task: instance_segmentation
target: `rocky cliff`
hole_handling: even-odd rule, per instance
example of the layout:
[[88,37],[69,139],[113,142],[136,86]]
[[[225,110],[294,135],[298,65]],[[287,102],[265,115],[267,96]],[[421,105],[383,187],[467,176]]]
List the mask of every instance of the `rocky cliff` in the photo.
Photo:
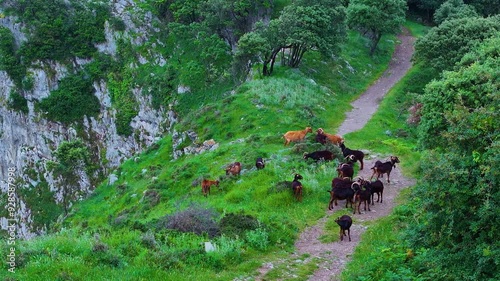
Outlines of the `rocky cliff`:
[[[15,83],[6,71],[0,71],[0,201],[3,207],[13,200],[9,190],[8,179],[15,179],[15,213],[0,212],[0,228],[6,231],[9,220],[17,220],[17,237],[28,238],[47,231],[47,224],[36,222],[45,210],[42,206],[30,206],[29,201],[37,201],[21,195],[26,193],[52,199],[56,207],[62,204],[66,195],[75,200],[86,197],[109,172],[125,160],[155,142],[170,129],[175,119],[175,114],[167,108],[162,107],[156,108],[152,106],[151,98],[142,87],[135,87],[130,90],[137,105],[137,113],[130,123],[132,134],[125,136],[117,132],[116,119],[117,111],[113,104],[106,80],[94,81],[93,86],[100,105],[99,115],[95,116],[85,116],[80,124],[66,124],[46,119],[41,111],[36,110],[36,103],[49,96],[53,90],[58,89],[59,81],[75,70],[80,69],[93,60],[74,58],[70,64],[53,61],[36,61],[27,70],[27,75],[31,77],[33,85],[30,90],[23,90],[22,95],[27,101],[28,108],[26,112],[14,110],[8,106],[9,95],[16,89]],[[132,0],[113,1],[111,13],[123,20],[125,27],[122,32],[114,32],[106,22],[105,33],[106,41],[95,46],[102,53],[115,56],[117,51],[117,40],[125,40],[135,46],[151,43],[150,34],[155,31],[151,28],[154,18],[150,13],[140,10]],[[75,173],[75,181],[69,182],[61,175],[54,172],[47,163],[56,161],[54,153],[61,144],[75,139],[82,140],[97,168],[91,171],[80,166]],[[28,36],[22,24],[13,16],[4,16],[0,21],[0,25],[9,29],[15,37],[16,45],[20,45]],[[142,57],[136,64],[166,64],[165,60],[151,49],[149,57]],[[131,69],[138,66],[131,64]],[[39,194],[43,190],[46,194]]]

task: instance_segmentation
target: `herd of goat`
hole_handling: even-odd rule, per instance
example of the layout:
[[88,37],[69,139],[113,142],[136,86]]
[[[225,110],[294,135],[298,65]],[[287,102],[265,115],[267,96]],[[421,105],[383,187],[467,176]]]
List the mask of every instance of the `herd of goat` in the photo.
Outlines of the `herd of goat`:
[[[333,178],[330,192],[330,200],[328,206],[329,210],[333,210],[333,205],[337,205],[337,200],[346,200],[346,208],[351,205],[354,214],[361,214],[360,209],[361,204],[364,203],[364,211],[370,211],[370,204],[374,205],[374,195],[377,194],[377,202],[382,203],[383,197],[384,185],[380,178],[387,173],[387,182],[390,183],[390,174],[396,163],[400,162],[397,156],[391,156],[389,161],[385,162],[380,161],[376,161],[372,168],[373,172],[370,180],[366,180],[361,177],[354,178],[354,164],[359,161],[361,171],[364,167],[364,158],[365,154],[359,150],[353,150],[346,147],[344,143],[344,139],[340,136],[326,133],[321,127],[316,132],[315,140],[320,143],[325,145],[329,143],[340,146],[345,161],[337,166],[337,177]],[[307,127],[303,130],[295,131],[289,131],[283,135],[285,147],[292,142],[298,142],[303,141],[308,133],[312,133],[312,127]],[[332,161],[335,157],[334,153],[328,150],[322,150],[309,153],[305,153],[303,159],[312,159],[315,161]],[[351,242],[350,233],[350,227],[352,224],[352,218],[346,214],[334,220],[340,227],[340,239],[343,240],[346,230]],[[292,182],[286,182],[288,187],[293,191],[293,194],[298,201],[302,201],[302,194],[303,186],[300,181],[303,177],[296,173]],[[203,179],[201,184],[202,192],[205,197],[210,194],[210,186],[219,186],[219,180],[213,180]],[[241,162],[234,162],[226,167],[226,175],[239,175],[241,171]],[[265,162],[263,158],[257,158],[255,165],[258,170],[265,168]],[[375,182],[372,179],[376,176]]]

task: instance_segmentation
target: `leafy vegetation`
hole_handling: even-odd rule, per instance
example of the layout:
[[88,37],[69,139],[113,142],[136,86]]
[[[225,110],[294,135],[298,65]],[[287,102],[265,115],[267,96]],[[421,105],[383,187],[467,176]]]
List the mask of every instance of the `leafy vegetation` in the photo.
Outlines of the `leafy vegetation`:
[[454,20],[449,20],[444,22],[435,28],[431,29],[427,35],[417,40],[415,44],[415,61],[428,64],[440,72],[446,70],[452,70],[456,63],[458,63],[465,54],[478,46],[485,39],[497,36],[500,26],[500,16],[485,18],[478,17],[462,18]]
[[21,112],[25,114],[28,114],[29,110],[27,100],[17,92],[16,91],[12,91],[9,96],[8,105],[11,109]]
[[9,29],[2,26],[0,29],[0,70],[5,70],[17,86],[19,86],[22,84],[22,80],[26,72],[26,68],[21,66],[20,59],[16,56],[15,44],[15,40],[13,35]]
[[102,2],[91,2],[84,4],[78,1],[48,0],[43,0],[34,1],[22,0],[13,2],[7,1],[3,1],[6,6],[6,12],[17,15],[22,22],[25,23],[31,32],[28,41],[22,45],[19,51],[19,56],[23,57],[23,63],[27,64],[37,60],[57,60],[62,61],[76,57],[80,57],[89,58],[97,51],[93,43],[99,43],[104,41],[104,22],[110,15],[108,6]]
[[83,73],[79,73],[79,74],[67,76],[60,81],[58,89],[51,91],[51,94],[47,97],[43,99],[37,104],[37,108],[50,120],[57,121],[67,124],[75,122],[82,122],[84,116],[96,116],[100,111],[100,102],[94,94],[95,90],[90,79],[86,78]]
[[407,8],[405,0],[387,0],[381,1],[359,0],[351,0],[347,10],[347,22],[350,28],[358,29],[370,39],[370,54],[374,53],[381,38],[382,34],[397,34],[405,20],[405,13]]
[[[494,65],[498,65],[498,35],[487,39],[470,53],[466,54],[453,72],[444,72],[441,78],[431,82],[425,87],[421,97],[417,97],[423,104],[421,124],[417,130],[419,143],[424,147],[416,172],[421,176],[420,182],[405,194],[407,199],[386,219],[381,220],[373,229],[368,230],[351,263],[343,274],[343,280],[383,280],[387,279],[410,280],[495,280],[499,278],[497,248],[493,233],[498,231],[497,202],[500,197],[498,186],[498,134],[492,127],[498,127],[498,71]],[[429,124],[440,124],[442,131],[429,129]],[[377,115],[383,112],[383,107]]]

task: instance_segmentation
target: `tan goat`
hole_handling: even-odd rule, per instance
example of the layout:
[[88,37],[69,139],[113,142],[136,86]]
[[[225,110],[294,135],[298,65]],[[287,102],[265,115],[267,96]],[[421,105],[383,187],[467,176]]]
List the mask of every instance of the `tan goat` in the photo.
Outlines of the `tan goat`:
[[285,140],[284,146],[286,146],[291,142],[293,142],[302,141],[305,137],[307,133],[312,133],[312,131],[311,127],[307,127],[303,130],[299,131],[289,131],[283,135],[283,137]]

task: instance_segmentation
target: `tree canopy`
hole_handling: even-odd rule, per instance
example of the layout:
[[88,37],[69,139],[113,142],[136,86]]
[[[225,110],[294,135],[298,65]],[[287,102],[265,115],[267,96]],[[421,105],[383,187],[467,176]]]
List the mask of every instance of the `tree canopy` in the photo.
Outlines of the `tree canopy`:
[[500,198],[500,171],[497,167],[500,163],[500,135],[497,130],[500,126],[500,39],[499,32],[495,37],[484,41],[472,52],[465,55],[455,71],[445,72],[441,79],[434,81],[427,86],[422,100],[423,104],[419,140],[422,145],[431,150],[422,161],[423,181],[414,189],[414,193],[422,202],[420,211],[415,217],[419,222],[410,227],[408,238],[416,249],[421,249],[417,260],[431,269],[424,274],[431,279],[439,276],[441,280],[498,280],[499,249],[497,235],[500,225],[498,214]]
[[358,29],[371,40],[370,54],[374,53],[381,37],[384,34],[396,34],[400,29],[405,20],[405,13],[407,8],[405,0],[384,0],[380,1],[362,0],[352,0],[349,5],[347,11],[347,19],[348,25],[352,28]]
[[[282,64],[292,67],[298,67],[305,52],[312,50],[316,50],[327,56],[339,51],[340,45],[345,39],[346,34],[345,15],[345,8],[340,1],[336,0],[304,1],[295,1],[292,5],[286,6],[278,18],[270,21],[269,25],[266,26],[262,24],[253,31],[254,34],[247,34],[239,47],[240,60],[245,55],[244,59],[251,59],[250,63],[263,61],[263,75],[269,75],[273,72],[273,68],[277,55],[281,52],[283,56]],[[265,51],[255,43],[257,42],[267,42],[261,44],[267,48]]]
[[465,18],[445,21],[440,25],[430,30],[425,36],[418,39],[415,44],[415,52],[414,59],[418,62],[422,62],[427,64],[439,71],[447,70],[451,70],[457,62],[459,62],[463,56],[474,48],[486,38],[490,38],[497,35],[500,28],[500,15],[495,17],[483,18],[479,17]]
[[475,17],[479,16],[474,7],[470,5],[464,3],[463,0],[448,0],[439,7],[436,11],[434,15],[434,23],[439,24],[446,20],[456,19],[468,17]]

